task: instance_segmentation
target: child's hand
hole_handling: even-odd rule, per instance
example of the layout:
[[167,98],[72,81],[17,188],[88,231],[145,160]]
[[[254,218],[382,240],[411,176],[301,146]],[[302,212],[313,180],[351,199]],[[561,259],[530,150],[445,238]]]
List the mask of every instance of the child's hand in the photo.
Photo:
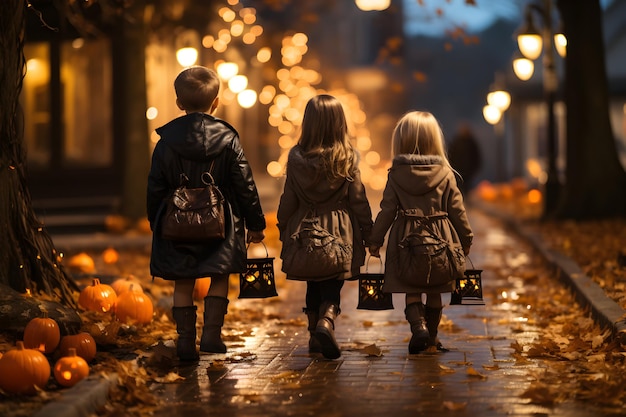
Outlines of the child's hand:
[[375,257],[380,258],[380,247],[378,246],[372,245],[368,248],[371,256]]
[[247,237],[247,243],[261,243],[265,237],[264,232],[262,231],[256,231],[248,230]]

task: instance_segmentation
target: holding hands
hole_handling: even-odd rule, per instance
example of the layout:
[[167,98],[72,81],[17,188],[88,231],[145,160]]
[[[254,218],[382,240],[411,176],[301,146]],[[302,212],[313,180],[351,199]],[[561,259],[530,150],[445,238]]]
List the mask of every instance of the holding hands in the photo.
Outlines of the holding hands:
[[248,230],[246,242],[249,243],[261,243],[265,237],[264,232],[262,231],[256,231]]

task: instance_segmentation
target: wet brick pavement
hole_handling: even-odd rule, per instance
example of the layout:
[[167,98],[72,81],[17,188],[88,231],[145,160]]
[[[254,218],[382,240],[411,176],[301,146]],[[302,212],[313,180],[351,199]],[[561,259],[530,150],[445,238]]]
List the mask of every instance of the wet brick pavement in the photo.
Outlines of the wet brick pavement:
[[[253,335],[243,337],[244,342],[227,342],[230,351],[224,355],[202,355],[199,364],[177,369],[185,381],[151,386],[153,391],[168,403],[154,413],[154,417],[253,416],[434,416],[481,416],[564,416],[571,417],[602,416],[601,411],[580,403],[567,403],[548,407],[532,404],[522,395],[534,380],[540,379],[545,370],[539,361],[516,361],[512,343],[533,340],[539,330],[523,318],[533,314],[521,306],[495,299],[500,292],[521,290],[519,281],[502,278],[495,273],[505,261],[509,264],[529,262],[530,247],[492,218],[474,210],[469,213],[476,234],[475,243],[470,256],[475,268],[483,268],[486,306],[446,306],[439,337],[450,352],[409,355],[407,349],[410,332],[403,314],[404,300],[401,295],[394,296],[395,310],[377,311],[357,310],[357,282],[348,282],[342,293],[342,313],[337,321],[336,335],[342,350],[342,358],[332,361],[307,351],[308,336],[302,311],[305,283],[287,282],[279,286],[280,297],[263,300],[231,300],[233,309],[264,309],[267,314],[275,313],[279,319],[245,324]],[[225,333],[233,335],[241,331],[242,323],[232,323],[226,315]],[[368,356],[365,347],[373,344],[382,350],[382,356]]]

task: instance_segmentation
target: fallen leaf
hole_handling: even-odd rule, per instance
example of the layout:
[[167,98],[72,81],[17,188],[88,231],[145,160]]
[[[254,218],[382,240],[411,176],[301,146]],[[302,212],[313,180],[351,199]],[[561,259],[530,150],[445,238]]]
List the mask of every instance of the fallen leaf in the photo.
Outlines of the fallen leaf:
[[462,402],[444,401],[443,404],[444,408],[451,411],[455,411],[464,410],[467,406],[467,402]]
[[487,377],[481,374],[472,367],[469,367],[467,370],[467,374],[472,377],[475,377],[483,379],[487,379]]

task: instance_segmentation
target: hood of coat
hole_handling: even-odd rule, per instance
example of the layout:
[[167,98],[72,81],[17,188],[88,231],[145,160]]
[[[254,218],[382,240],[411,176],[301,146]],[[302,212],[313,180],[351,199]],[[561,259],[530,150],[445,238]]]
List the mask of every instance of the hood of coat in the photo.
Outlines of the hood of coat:
[[448,177],[450,169],[443,164],[443,160],[440,156],[430,155],[401,154],[394,157],[390,173],[390,177],[394,184],[409,195],[423,195],[438,187],[438,185]]
[[163,126],[156,129],[162,140],[184,158],[191,160],[204,160],[208,157],[213,157],[220,153],[224,148],[230,144],[232,137],[237,135],[236,130],[227,123],[208,114],[197,112],[185,115],[175,119]]
[[329,181],[326,175],[322,170],[322,162],[318,156],[313,157],[305,156],[301,146],[295,145],[290,152],[288,164],[289,175],[295,182],[301,196],[306,196],[306,200],[317,203],[326,201],[342,188],[346,181],[344,178],[338,178],[333,181]]

